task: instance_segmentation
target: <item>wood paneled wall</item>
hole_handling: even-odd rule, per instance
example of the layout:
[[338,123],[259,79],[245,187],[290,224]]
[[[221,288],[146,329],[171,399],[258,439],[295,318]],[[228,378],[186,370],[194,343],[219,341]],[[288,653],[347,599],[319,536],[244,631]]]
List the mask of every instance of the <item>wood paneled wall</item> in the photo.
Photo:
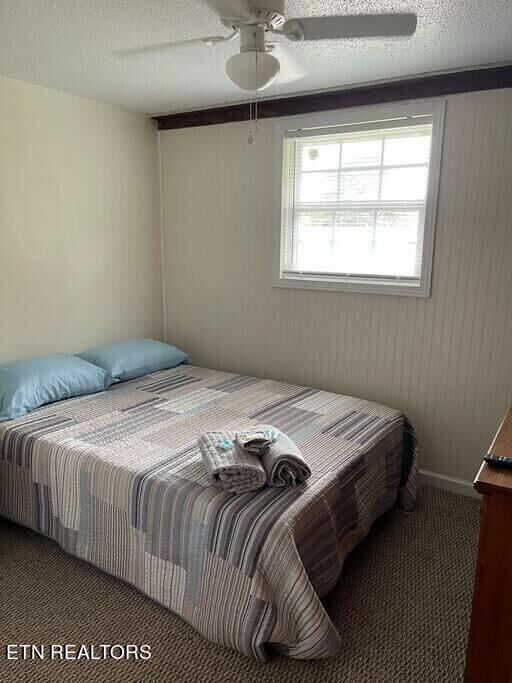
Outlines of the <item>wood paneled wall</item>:
[[166,339],[188,350],[194,363],[259,376],[275,378],[376,400],[405,411],[418,429],[423,469],[470,481],[512,398],[512,89],[447,96],[447,106],[431,297],[427,299],[272,288],[274,143],[272,119],[260,122],[256,145],[247,145],[248,123],[237,123],[161,132],[164,198],[164,256]]
[[23,82],[0,77],[0,362],[31,355],[59,352],[76,352],[91,346],[130,336],[161,336],[163,331],[160,244],[160,218],[157,133],[155,124],[142,114]]

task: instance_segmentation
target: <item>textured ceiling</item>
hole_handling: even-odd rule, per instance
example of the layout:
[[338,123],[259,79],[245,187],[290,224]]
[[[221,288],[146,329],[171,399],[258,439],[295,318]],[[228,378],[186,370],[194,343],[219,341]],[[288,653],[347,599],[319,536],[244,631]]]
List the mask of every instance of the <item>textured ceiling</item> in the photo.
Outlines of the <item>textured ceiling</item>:
[[[211,9],[202,0],[0,0],[0,75],[35,83],[67,92],[122,105],[148,113],[173,112],[244,100],[244,94],[225,76],[225,61],[238,50],[237,41],[213,47],[201,44],[147,54],[137,54],[122,58],[111,53],[115,50],[226,32]],[[263,93],[267,97],[474,65],[512,61],[512,0],[288,0],[285,4],[287,17],[369,12],[414,11],[419,16],[416,35],[407,39],[359,39],[293,44],[283,39],[306,69],[308,75],[298,82],[285,85],[275,84]],[[277,9],[282,2],[269,0],[267,4]],[[255,5],[266,5],[263,0]]]

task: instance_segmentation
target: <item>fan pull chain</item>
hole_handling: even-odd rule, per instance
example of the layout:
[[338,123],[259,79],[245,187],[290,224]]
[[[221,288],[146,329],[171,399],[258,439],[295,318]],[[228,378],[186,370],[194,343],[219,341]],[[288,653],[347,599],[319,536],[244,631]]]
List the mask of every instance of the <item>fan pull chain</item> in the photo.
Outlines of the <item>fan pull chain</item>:
[[[258,119],[258,104],[257,95],[256,93],[255,98],[254,108],[252,105],[252,99],[250,105],[250,114],[251,124],[254,123],[254,133],[253,130],[253,126],[251,126],[248,138],[248,144],[254,144],[256,137],[257,133]],[[253,108],[255,113],[253,122],[252,115]]]
[[252,144],[254,143],[254,139],[252,129],[252,96],[250,97],[249,106],[249,118],[250,124],[249,129],[248,144]]

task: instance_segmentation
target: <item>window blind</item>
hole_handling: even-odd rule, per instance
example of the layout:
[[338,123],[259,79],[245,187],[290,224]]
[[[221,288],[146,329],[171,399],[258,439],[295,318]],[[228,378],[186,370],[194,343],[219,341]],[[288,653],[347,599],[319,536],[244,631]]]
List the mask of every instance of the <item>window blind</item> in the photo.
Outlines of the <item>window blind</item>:
[[415,119],[392,120],[330,128],[290,131],[285,134],[283,155],[281,278],[366,282],[370,283],[420,285],[433,123],[433,117],[422,116]]

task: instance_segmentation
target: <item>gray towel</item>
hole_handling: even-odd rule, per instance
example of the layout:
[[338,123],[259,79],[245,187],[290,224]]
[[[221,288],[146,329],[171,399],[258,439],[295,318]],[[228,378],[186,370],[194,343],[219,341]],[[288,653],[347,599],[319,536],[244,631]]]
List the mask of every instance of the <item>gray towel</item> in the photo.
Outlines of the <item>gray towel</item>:
[[298,447],[287,435],[270,425],[260,425],[254,428],[245,430],[241,433],[245,434],[249,432],[261,434],[270,439],[270,444],[259,456],[267,475],[267,482],[269,486],[280,487],[302,483],[311,476],[311,469],[304,459]]
[[222,430],[204,433],[199,437],[198,442],[204,464],[210,479],[213,483],[232,493],[242,493],[256,490],[264,486],[267,481],[267,476],[261,460],[256,456],[243,450],[236,442],[236,436],[234,432]]

